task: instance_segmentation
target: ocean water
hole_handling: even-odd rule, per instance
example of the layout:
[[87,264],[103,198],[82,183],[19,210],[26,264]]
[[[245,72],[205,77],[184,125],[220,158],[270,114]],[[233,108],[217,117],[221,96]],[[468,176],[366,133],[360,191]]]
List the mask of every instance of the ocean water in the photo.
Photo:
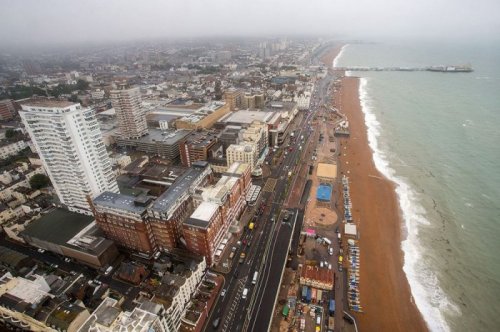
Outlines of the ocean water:
[[360,77],[360,98],[368,130],[369,141],[377,168],[397,185],[397,191],[404,221],[404,232],[407,237],[402,243],[404,254],[404,270],[408,278],[414,300],[432,331],[500,331],[500,46],[487,44],[376,43],[347,45],[333,63],[337,66],[414,66],[471,64],[474,69],[472,73],[392,72],[349,72],[348,75]]

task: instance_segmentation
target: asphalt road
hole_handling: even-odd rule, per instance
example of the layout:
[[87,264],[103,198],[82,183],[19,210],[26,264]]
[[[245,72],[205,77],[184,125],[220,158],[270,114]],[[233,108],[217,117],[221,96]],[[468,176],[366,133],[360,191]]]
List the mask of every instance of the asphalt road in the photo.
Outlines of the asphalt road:
[[[258,217],[254,230],[245,230],[241,238],[246,240],[250,246],[242,246],[237,248],[230,272],[226,274],[224,288],[226,292],[225,297],[220,296],[205,325],[205,331],[265,331],[269,330],[282,275],[290,249],[294,253],[297,248],[291,248],[292,238],[295,247],[298,242],[304,214],[302,210],[294,209],[288,222],[282,222],[280,216],[285,198],[285,193],[290,194],[290,188],[286,190],[288,185],[292,183],[300,166],[304,162],[302,158],[306,153],[298,148],[300,143],[305,148],[309,139],[317,136],[310,133],[307,123],[318,110],[327,103],[330,90],[330,84],[335,77],[329,73],[326,77],[318,82],[313,97],[313,104],[312,111],[300,113],[301,118],[298,124],[296,119],[291,130],[294,134],[294,142],[291,142],[290,134],[281,147],[283,153],[279,160],[272,170],[270,177],[278,180],[273,192],[263,192],[261,201],[266,203],[266,208],[263,214]],[[336,291],[339,307],[343,307],[341,299],[344,293],[340,289]],[[243,263],[238,263],[241,252],[245,252],[246,256]],[[256,284],[251,283],[255,272],[259,272]],[[245,288],[249,290],[247,296],[244,300],[242,295]],[[218,327],[214,329],[213,324],[216,319],[220,320]],[[334,246],[337,252],[339,247],[335,238]],[[304,134],[304,142],[299,138]],[[288,150],[288,145],[292,146],[292,151]],[[288,178],[288,172],[292,172],[292,176]],[[273,215],[275,220],[271,221]]]

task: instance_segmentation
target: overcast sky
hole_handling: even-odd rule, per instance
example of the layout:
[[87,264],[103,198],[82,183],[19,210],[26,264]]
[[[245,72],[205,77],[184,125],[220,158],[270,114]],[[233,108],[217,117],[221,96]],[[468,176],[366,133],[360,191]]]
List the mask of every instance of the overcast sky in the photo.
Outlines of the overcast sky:
[[0,0],[0,45],[26,46],[33,43],[45,45],[55,43],[112,41],[198,36],[243,36],[324,34],[347,38],[417,37],[439,39],[476,38],[488,38],[500,39],[500,0],[162,0],[79,0]]

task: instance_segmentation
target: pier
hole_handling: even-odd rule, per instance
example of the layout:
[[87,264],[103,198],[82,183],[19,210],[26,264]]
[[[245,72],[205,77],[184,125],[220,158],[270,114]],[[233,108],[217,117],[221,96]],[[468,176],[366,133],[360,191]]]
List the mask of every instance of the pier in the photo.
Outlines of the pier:
[[336,71],[406,71],[410,72],[417,71],[443,72],[447,73],[452,72],[458,73],[459,72],[471,72],[474,70],[469,66],[437,66],[415,67],[360,67],[334,67],[333,69]]

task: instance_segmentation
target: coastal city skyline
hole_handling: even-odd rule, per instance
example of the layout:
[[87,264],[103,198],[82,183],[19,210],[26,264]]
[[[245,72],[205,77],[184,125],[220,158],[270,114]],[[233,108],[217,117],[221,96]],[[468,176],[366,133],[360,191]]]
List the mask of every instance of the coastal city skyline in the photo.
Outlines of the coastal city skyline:
[[276,331],[319,332],[396,331],[493,331],[499,328],[500,262],[497,256],[499,221],[500,111],[500,1],[359,1],[293,0],[147,1],[3,1],[0,16],[0,275],[0,330],[15,331],[247,332]]
[[430,0],[411,2],[397,0],[381,1],[331,1],[317,0],[310,2],[299,0],[275,0],[270,3],[266,1],[223,0],[215,1],[209,5],[200,0],[149,1],[145,3],[137,1],[99,1],[95,0],[83,2],[51,0],[42,2],[33,0],[19,1],[3,0],[5,9],[0,14],[1,23],[0,38],[8,48],[42,47],[50,45],[64,45],[75,46],[79,44],[190,38],[237,37],[294,36],[327,35],[343,39],[411,39],[441,41],[463,41],[470,38],[477,40],[498,39],[500,3],[492,0],[481,1],[479,5],[472,1],[464,0],[455,1],[447,0],[438,2]]

